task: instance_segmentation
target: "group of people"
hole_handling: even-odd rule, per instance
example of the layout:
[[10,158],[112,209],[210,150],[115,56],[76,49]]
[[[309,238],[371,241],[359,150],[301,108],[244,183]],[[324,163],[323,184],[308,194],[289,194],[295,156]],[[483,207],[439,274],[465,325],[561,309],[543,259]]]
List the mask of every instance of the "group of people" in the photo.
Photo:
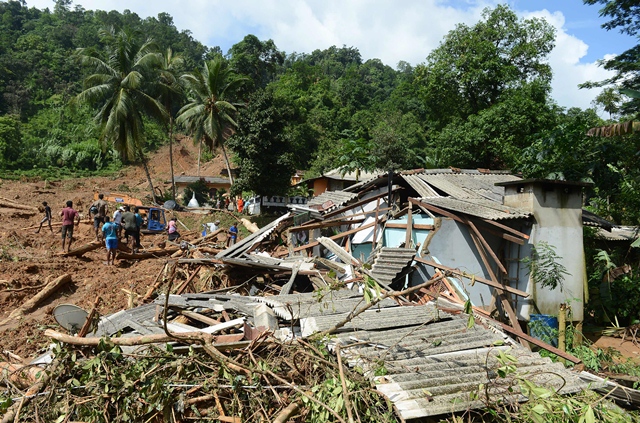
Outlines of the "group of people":
[[99,242],[101,235],[104,240],[107,251],[107,265],[111,265],[115,264],[115,259],[119,241],[122,237],[123,228],[125,241],[129,247],[134,252],[141,248],[140,241],[140,230],[143,223],[143,219],[139,211],[138,207],[134,207],[133,212],[128,205],[118,207],[114,212],[112,219],[109,215],[109,205],[104,199],[104,194],[99,194],[98,199],[90,207],[90,212],[93,216],[93,221],[96,239]]
[[[133,210],[127,205],[119,207],[114,211],[113,216],[109,216],[109,205],[104,199],[104,194],[99,194],[98,199],[91,204],[89,211],[93,218],[93,224],[97,241],[104,240],[107,251],[107,265],[114,265],[119,241],[122,237],[122,232],[124,228],[124,237],[131,250],[135,252],[140,248],[140,230],[144,221],[137,206]],[[69,253],[73,239],[74,227],[80,223],[80,215],[73,207],[73,201],[67,201],[65,207],[59,212],[62,219],[62,251]],[[44,216],[40,223],[39,228],[35,233],[39,233],[45,223],[48,223],[49,229],[54,233],[52,226],[52,210],[46,201],[42,203],[44,207]],[[175,241],[180,237],[176,223],[178,219],[172,218],[167,225],[168,241]],[[227,232],[227,247],[235,244],[238,237],[238,225],[234,223]],[[216,220],[215,224],[216,230],[220,222]]]

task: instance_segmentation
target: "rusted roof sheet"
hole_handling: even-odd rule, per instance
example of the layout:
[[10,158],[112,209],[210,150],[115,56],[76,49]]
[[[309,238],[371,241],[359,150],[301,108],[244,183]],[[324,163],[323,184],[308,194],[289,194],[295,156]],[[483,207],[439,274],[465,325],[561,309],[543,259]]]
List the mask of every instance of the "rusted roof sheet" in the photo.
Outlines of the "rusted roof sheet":
[[506,206],[494,201],[482,199],[468,199],[464,200],[450,197],[441,197],[437,198],[420,198],[421,202],[445,209],[490,220],[514,219],[521,218],[529,218],[532,214],[516,208]]

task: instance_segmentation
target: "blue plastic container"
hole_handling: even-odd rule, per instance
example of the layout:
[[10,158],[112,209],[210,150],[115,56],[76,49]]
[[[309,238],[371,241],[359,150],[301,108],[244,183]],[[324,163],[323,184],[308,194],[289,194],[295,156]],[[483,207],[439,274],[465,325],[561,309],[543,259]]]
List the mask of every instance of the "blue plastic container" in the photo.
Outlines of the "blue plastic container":
[[530,314],[530,320],[529,324],[530,336],[548,343],[555,347],[558,345],[558,331],[559,327],[557,317],[544,314]]

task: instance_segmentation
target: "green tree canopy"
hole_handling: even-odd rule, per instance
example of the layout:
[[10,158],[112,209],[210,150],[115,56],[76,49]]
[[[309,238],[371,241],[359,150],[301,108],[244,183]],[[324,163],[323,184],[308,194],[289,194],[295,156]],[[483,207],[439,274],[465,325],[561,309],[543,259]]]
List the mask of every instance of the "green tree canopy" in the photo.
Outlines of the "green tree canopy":
[[238,117],[238,130],[227,142],[228,146],[233,150],[236,161],[240,168],[240,174],[232,188],[235,193],[249,191],[262,195],[286,195],[290,187],[291,177],[295,170],[292,150],[289,137],[286,130],[286,125],[292,114],[291,108],[284,99],[275,97],[270,90],[264,90],[256,93],[250,97],[246,107],[241,110]]

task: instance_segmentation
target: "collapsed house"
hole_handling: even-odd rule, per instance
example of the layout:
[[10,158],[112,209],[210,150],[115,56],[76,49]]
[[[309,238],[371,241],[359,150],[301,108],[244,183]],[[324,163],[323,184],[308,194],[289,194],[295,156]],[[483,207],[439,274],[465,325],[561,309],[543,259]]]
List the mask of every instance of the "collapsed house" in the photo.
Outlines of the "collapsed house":
[[[490,393],[516,401],[526,401],[526,394],[510,384],[499,383],[496,373],[504,353],[512,354],[519,376],[562,394],[603,387],[606,382],[566,368],[530,350],[530,344],[549,350],[568,362],[579,363],[579,359],[525,332],[526,322],[535,314],[556,314],[562,303],[571,302],[574,320],[582,321],[585,265],[582,244],[582,188],[587,184],[542,180],[525,180],[505,172],[445,169],[374,175],[341,191],[326,191],[304,204],[289,204],[290,211],[227,249],[208,247],[217,234],[210,234],[173,253],[140,305],[103,318],[89,337],[149,338],[190,347],[165,335],[206,333],[218,349],[243,348],[268,333],[281,342],[331,335],[323,342],[348,365],[362,369],[378,391],[389,399],[402,422],[484,407]],[[565,272],[561,285],[545,287],[533,278],[523,261],[545,243],[554,247]],[[67,342],[78,342],[49,330],[50,337]]]

